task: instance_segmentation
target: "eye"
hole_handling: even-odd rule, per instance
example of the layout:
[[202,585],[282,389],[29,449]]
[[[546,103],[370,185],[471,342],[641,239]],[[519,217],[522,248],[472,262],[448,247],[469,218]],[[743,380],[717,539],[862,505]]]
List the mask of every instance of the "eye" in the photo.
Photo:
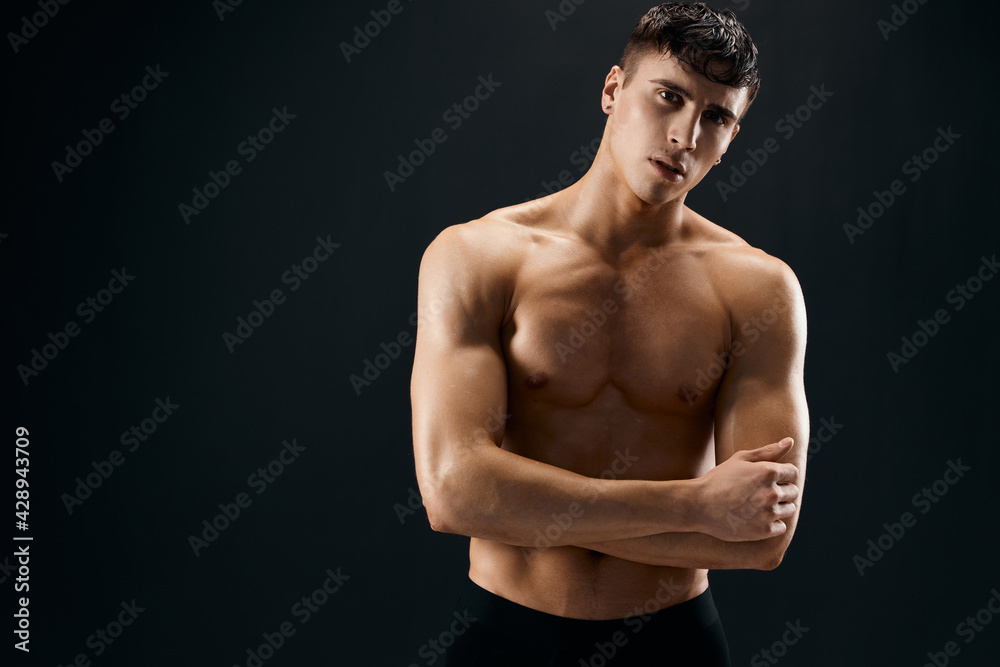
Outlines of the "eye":
[[680,96],[672,91],[664,90],[659,93],[665,100],[673,102],[680,101]]
[[711,120],[711,121],[720,125],[726,125],[727,119],[719,114],[714,112],[708,112],[705,116]]

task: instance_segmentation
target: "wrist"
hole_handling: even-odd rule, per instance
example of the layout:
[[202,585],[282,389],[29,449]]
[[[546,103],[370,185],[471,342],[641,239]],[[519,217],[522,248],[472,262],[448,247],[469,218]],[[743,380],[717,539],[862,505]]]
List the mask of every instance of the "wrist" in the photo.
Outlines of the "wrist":
[[665,532],[703,532],[704,520],[703,486],[699,478],[694,479],[672,480],[668,482],[667,507],[671,509],[670,525]]

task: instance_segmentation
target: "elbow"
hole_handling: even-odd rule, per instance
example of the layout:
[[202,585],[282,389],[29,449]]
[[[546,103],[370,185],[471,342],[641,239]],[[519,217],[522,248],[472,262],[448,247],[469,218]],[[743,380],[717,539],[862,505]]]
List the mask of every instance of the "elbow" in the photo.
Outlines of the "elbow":
[[451,488],[446,479],[439,477],[435,483],[424,483],[420,484],[424,507],[431,529],[436,532],[469,535],[465,528],[468,522],[463,508],[467,506],[455,489]]
[[754,569],[769,571],[776,569],[782,563],[785,553],[785,548],[771,548],[769,549],[763,549],[755,565]]
[[457,534],[462,532],[458,527],[459,523],[454,511],[447,504],[439,499],[432,501],[427,500],[425,495],[424,506],[431,529],[436,532]]
[[473,456],[467,456],[460,459],[453,458],[430,465],[420,466],[418,461],[417,479],[424,506],[431,529],[436,532],[473,536],[474,527],[482,528],[484,522],[482,497],[478,497],[480,486],[476,481],[482,478],[477,458]]

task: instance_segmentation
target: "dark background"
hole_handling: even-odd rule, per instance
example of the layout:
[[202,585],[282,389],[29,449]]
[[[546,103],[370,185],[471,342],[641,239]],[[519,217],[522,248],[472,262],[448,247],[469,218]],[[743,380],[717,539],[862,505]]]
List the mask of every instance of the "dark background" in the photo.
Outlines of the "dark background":
[[[415,485],[409,417],[410,344],[359,393],[349,380],[403,333],[411,334],[421,252],[441,229],[543,192],[543,183],[582,175],[577,150],[604,130],[599,91],[647,2],[564,1],[565,20],[550,25],[551,2],[459,3],[402,0],[402,11],[348,63],[341,49],[387,2],[275,3],[247,0],[223,14],[206,0],[176,4],[69,2],[14,53],[8,34],[0,258],[3,292],[3,441],[12,451],[18,424],[30,430],[30,529],[5,533],[32,536],[30,570],[31,655],[39,665],[69,665],[82,653],[96,665],[247,665],[247,652],[289,620],[297,630],[264,665],[430,665],[421,647],[444,632],[467,566],[467,538],[432,533],[422,510],[402,512]],[[711,579],[736,664],[761,664],[791,622],[810,628],[794,645],[776,649],[785,665],[921,665],[952,640],[961,651],[948,664],[989,665],[1000,649],[1000,623],[986,625],[967,642],[957,625],[984,608],[1000,581],[995,495],[998,284],[987,282],[960,311],[946,296],[1000,249],[993,194],[996,182],[995,6],[968,2],[907,2],[906,22],[885,37],[876,23],[893,15],[891,2],[730,2],[759,45],[764,86],[727,158],[687,200],[691,207],[791,265],[802,283],[809,316],[806,380],[814,440],[801,523],[783,564],[775,571],[713,572]],[[276,288],[288,298],[231,354],[222,337]],[[243,170],[186,225],[177,208],[234,158]],[[440,126],[449,138],[392,191],[383,174]],[[196,556],[188,540],[243,491],[253,502]],[[897,373],[886,359],[939,308],[950,318]],[[106,117],[116,128],[60,182],[51,168]],[[844,228],[898,178],[907,188],[870,227],[850,242]],[[341,245],[295,292],[280,277],[314,250],[319,236]],[[295,117],[251,163],[236,148],[284,107]],[[724,201],[717,187],[771,136],[780,148]],[[917,521],[861,576],[855,561],[907,510]],[[71,320],[81,329],[26,385],[18,370]],[[292,606],[322,585],[328,568],[350,578],[304,625]],[[458,129],[441,115],[490,75],[501,84]],[[123,268],[136,278],[89,323],[76,309]],[[64,498],[116,449],[125,460],[70,514]],[[258,495],[247,479],[293,439],[305,449]],[[109,106],[158,65],[168,76],[123,120]],[[133,452],[119,436],[152,415],[157,398],[180,406]],[[940,128],[961,136],[913,183],[902,164],[932,146]],[[970,469],[922,514],[912,499],[959,459]],[[99,656],[92,636],[132,601],[144,610]],[[812,85],[834,94],[789,137],[775,123],[807,102]],[[17,0],[4,6],[0,29],[18,33],[39,4]],[[0,554],[0,589],[12,602],[17,573],[12,539]],[[1,663],[15,660],[12,617],[5,612]],[[824,418],[842,425],[822,443],[817,432]],[[3,472],[14,506],[14,461]]]

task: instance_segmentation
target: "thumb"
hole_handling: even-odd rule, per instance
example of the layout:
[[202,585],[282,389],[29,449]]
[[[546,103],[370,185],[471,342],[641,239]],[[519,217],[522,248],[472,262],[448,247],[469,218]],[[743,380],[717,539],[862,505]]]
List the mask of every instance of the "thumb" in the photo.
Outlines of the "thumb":
[[748,451],[746,460],[753,461],[771,461],[776,460],[788,452],[795,441],[790,437],[786,437],[778,442],[770,444]]

